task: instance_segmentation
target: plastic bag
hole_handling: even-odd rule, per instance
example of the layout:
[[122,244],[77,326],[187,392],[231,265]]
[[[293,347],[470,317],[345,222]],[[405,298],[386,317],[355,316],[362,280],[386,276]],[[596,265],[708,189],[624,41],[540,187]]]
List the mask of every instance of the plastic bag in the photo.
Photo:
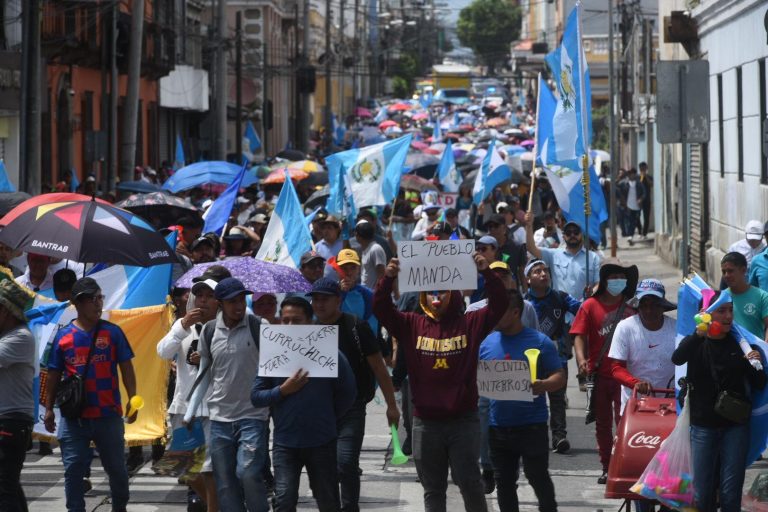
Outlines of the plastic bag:
[[694,503],[694,488],[691,453],[689,400],[686,400],[683,408],[670,435],[665,439],[639,479],[629,490],[651,500],[656,500],[671,508],[684,511],[695,510]]

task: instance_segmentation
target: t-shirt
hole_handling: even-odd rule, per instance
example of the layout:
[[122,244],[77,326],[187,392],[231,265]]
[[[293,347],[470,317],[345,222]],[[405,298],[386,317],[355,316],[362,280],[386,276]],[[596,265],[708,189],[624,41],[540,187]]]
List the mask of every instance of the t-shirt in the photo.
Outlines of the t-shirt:
[[[524,329],[514,336],[504,335],[496,330],[487,336],[480,346],[479,355],[479,360],[502,360],[527,361],[523,351],[532,348],[540,349],[540,353],[537,363],[537,375],[540,380],[545,378],[562,367],[555,345],[548,337],[539,332],[529,328]],[[509,427],[534,424],[546,423],[548,418],[546,395],[535,396],[532,402],[505,400],[489,400],[489,425],[500,427]]]
[[640,210],[640,203],[638,202],[637,187],[637,182],[630,180],[628,182],[627,203],[627,207],[631,210]]
[[366,400],[373,395],[375,388],[375,378],[367,360],[367,356],[380,353],[380,348],[376,339],[368,324],[349,314],[343,313],[334,324],[339,326],[339,349],[347,359],[355,376],[357,388],[357,401]]
[[34,411],[33,382],[36,366],[35,347],[35,339],[27,326],[23,324],[6,331],[0,338],[0,387],[4,396],[0,400],[0,419],[14,419],[33,422]]
[[525,297],[526,302],[530,301],[538,318],[539,330],[557,343],[559,354],[564,365],[572,356],[571,347],[564,338],[568,324],[567,320],[568,314],[576,315],[582,303],[565,292],[551,289],[542,297],[535,297],[530,288]]
[[[117,364],[132,359],[134,355],[129,343],[120,327],[107,321],[100,321],[91,360],[85,380],[85,396],[86,402],[81,418],[97,418],[122,416]],[[94,332],[85,331],[76,326],[73,321],[59,330],[54,339],[48,366],[49,370],[59,371],[68,376],[77,372],[83,375]]]
[[[572,336],[581,335],[587,338],[588,369],[591,373],[596,366],[605,338],[609,334],[618,314],[618,310],[622,302],[620,301],[612,305],[605,304],[594,297],[589,297],[582,305],[574,319],[570,332]],[[610,364],[607,360],[607,350],[599,369],[599,375],[607,377],[611,376]],[[623,318],[635,315],[635,310],[627,305],[624,309]]]
[[377,278],[376,267],[379,265],[386,265],[386,255],[383,249],[378,243],[372,242],[362,252],[361,279],[362,284],[370,289],[374,289],[376,284]]
[[751,332],[760,339],[764,339],[766,329],[762,318],[768,317],[768,293],[754,286],[750,286],[748,290],[741,294],[735,294],[731,291],[733,302],[734,321]]
[[[650,331],[644,327],[639,316],[635,315],[619,322],[616,328],[611,346],[608,354],[610,358],[626,362],[628,372],[638,379],[649,382],[654,389],[666,389],[675,375],[675,367],[670,358],[675,349],[676,331],[676,322],[671,318],[665,316],[662,328],[656,331]],[[622,413],[626,403],[631,395],[632,389],[622,385],[621,407]],[[674,386],[674,379],[670,385]]]

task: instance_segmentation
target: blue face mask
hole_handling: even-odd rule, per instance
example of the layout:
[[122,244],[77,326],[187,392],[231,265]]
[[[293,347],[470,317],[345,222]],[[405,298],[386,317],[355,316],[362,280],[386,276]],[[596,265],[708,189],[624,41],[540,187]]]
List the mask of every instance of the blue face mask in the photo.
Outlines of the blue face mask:
[[614,296],[618,296],[623,292],[627,285],[627,279],[622,279],[618,278],[616,279],[608,279],[607,282],[606,289],[608,293]]

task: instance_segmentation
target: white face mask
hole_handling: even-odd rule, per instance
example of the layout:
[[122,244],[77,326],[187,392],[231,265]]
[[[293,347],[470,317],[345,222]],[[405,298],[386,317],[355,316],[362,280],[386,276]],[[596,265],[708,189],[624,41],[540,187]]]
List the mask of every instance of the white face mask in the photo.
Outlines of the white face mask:
[[606,285],[606,289],[608,293],[614,296],[618,296],[623,292],[627,285],[627,279],[617,278],[613,279],[608,279]]

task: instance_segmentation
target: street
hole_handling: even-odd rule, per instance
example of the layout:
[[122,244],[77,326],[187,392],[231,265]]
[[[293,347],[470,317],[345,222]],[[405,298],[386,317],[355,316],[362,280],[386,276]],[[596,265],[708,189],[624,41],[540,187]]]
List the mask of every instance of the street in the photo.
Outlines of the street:
[[[565,511],[619,510],[621,501],[603,499],[604,486],[596,484],[600,471],[594,437],[594,425],[584,425],[585,394],[579,391],[576,379],[570,378],[568,385],[568,437],[572,447],[568,454],[550,454],[550,471],[555,486],[559,509]],[[423,511],[422,491],[412,460],[400,467],[388,464],[390,439],[386,425],[384,404],[378,392],[376,398],[369,405],[361,463],[363,472],[361,487],[361,509],[370,509]],[[22,476],[22,483],[30,504],[30,512],[45,512],[65,509],[63,467],[58,457],[58,450],[51,456],[41,458],[35,451],[29,451]],[[186,511],[186,488],[177,484],[174,478],[155,476],[147,463],[131,480],[131,503],[128,510],[137,512]],[[636,243],[633,247],[620,246],[619,254],[624,261],[638,265],[641,276],[653,275],[663,281],[671,298],[676,296],[680,272],[653,254],[653,244],[649,241]],[[94,489],[86,496],[87,510],[101,512],[109,510],[107,502],[108,485],[97,459],[94,460],[92,482]],[[519,483],[520,510],[537,510],[537,502],[532,489],[523,478]],[[314,510],[316,506],[304,475],[300,492],[299,510]],[[448,485],[448,510],[461,510],[464,506],[457,486]],[[747,471],[745,490],[757,474],[768,469],[768,463],[763,461],[755,464]],[[488,496],[489,510],[498,510],[495,494]],[[575,365],[571,360],[570,374],[575,375]],[[145,457],[149,458],[149,449],[145,448]],[[405,434],[401,427],[401,440]]]

